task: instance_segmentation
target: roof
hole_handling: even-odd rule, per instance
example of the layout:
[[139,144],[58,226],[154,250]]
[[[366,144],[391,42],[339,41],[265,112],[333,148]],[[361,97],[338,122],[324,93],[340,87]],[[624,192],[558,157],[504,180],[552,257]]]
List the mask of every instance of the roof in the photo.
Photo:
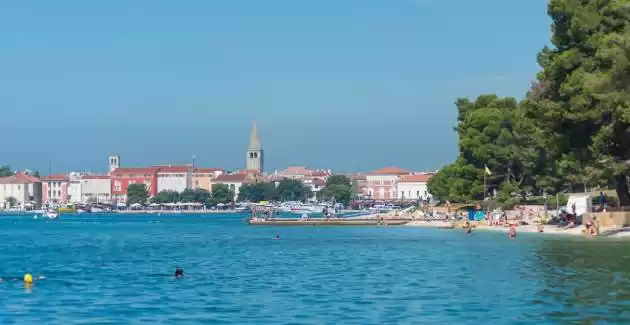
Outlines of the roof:
[[224,171],[223,170],[222,168],[195,168],[195,173],[212,173],[220,171]]
[[16,173],[15,175],[6,177],[0,177],[0,184],[31,184],[38,183],[41,181],[37,178],[23,173]]
[[318,186],[322,186],[326,185],[326,181],[325,181],[321,179],[316,178],[312,180],[312,184]]
[[260,150],[262,149],[259,138],[256,123],[254,122],[251,130],[249,143],[248,150]]
[[137,168],[118,168],[111,172],[112,175],[127,174],[132,174],[145,173],[143,174],[150,173],[156,173],[161,169],[158,167],[141,167]]
[[68,175],[64,174],[52,174],[54,175],[45,176],[41,177],[41,180],[44,181],[68,181],[69,179]]
[[378,169],[367,174],[376,175],[398,175],[409,174],[410,172],[404,169],[396,167],[387,167],[379,169]]
[[428,182],[428,180],[434,175],[430,174],[416,174],[412,175],[408,175],[402,176],[399,182],[410,182],[408,183],[415,182],[419,182],[417,183],[424,182]]
[[189,171],[192,167],[186,166],[160,166],[158,172],[159,173],[185,173]]
[[85,180],[90,179],[110,179],[110,176],[106,175],[85,175],[81,178]]
[[215,181],[218,183],[224,182],[233,183],[240,183],[245,182],[248,177],[248,174],[242,173],[238,173],[240,174],[223,174],[218,176]]

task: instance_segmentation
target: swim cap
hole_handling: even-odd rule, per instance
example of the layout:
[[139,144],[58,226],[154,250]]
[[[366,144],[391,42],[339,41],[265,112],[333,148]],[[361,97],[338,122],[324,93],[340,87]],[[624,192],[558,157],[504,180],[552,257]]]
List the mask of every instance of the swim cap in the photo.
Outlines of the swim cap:
[[32,283],[33,281],[32,277],[30,273],[26,273],[24,276],[24,282],[27,283]]

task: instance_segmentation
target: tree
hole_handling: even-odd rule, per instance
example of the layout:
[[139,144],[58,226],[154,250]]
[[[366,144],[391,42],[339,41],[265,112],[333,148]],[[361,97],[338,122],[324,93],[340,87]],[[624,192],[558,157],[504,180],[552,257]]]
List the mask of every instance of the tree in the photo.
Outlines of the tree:
[[127,188],[127,205],[138,204],[142,204],[142,205],[146,204],[149,197],[149,195],[145,184],[138,183],[136,184],[130,184]]
[[223,204],[231,202],[234,200],[234,191],[226,184],[218,183],[212,185],[212,200],[214,204],[223,203]]
[[196,188],[194,191],[195,197],[195,201],[193,202],[202,203],[206,205],[211,205],[212,203],[212,197],[211,193],[207,190],[202,188]]
[[36,170],[33,174],[34,177],[40,178],[41,176],[40,177],[40,172]]
[[337,185],[336,184],[345,186],[349,187],[353,186],[351,181],[347,176],[343,175],[332,175],[327,178],[326,183],[326,187],[333,185]]
[[[503,186],[515,184],[520,192],[532,191],[536,188],[535,174],[547,160],[541,158],[544,148],[539,145],[538,135],[531,121],[526,118],[518,102],[513,98],[502,98],[495,95],[481,95],[473,101],[466,99],[457,99],[456,104],[458,112],[458,122],[455,128],[459,138],[459,155],[455,162],[439,171],[428,183],[429,190],[435,197],[456,202],[469,202],[482,199],[489,193],[500,191]],[[486,167],[491,171],[489,175],[486,171]]]
[[628,178],[630,171],[630,13],[628,1],[572,0],[550,0],[547,10],[552,19],[552,48],[546,47],[538,54],[538,62],[542,69],[529,92],[524,106],[527,116],[534,120],[547,139],[547,152],[558,160],[557,172],[575,183],[589,178],[596,183],[611,183],[615,186],[621,205],[630,205],[630,194],[628,190]]
[[170,190],[164,190],[159,192],[158,192],[156,196],[151,199],[152,204],[153,203],[159,204],[170,203],[175,203],[180,202],[181,198],[181,194],[176,191]]
[[266,182],[256,182],[258,183],[247,184],[243,184],[239,189],[238,201],[244,201],[257,202],[267,200],[274,200],[276,188],[274,183]]
[[0,165],[0,177],[14,176],[14,173],[10,167],[11,166],[5,165]]
[[9,208],[13,207],[17,205],[17,199],[14,197],[10,196],[6,198],[6,200],[9,206]]
[[306,186],[301,182],[297,180],[289,179],[284,179],[279,181],[275,189],[275,193],[274,198],[279,201],[288,200],[301,201],[305,201],[312,197],[312,192],[310,188]]
[[181,203],[182,202],[189,203],[196,202],[196,193],[194,190],[187,188],[183,190],[180,196]]

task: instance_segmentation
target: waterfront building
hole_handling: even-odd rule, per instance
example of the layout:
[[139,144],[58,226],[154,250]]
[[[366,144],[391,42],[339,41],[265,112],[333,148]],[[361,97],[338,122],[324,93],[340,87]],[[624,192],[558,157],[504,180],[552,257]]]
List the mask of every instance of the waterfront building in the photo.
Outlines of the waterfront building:
[[68,204],[68,193],[69,179],[68,175],[62,174],[56,174],[54,175],[45,176],[41,178],[42,184],[42,200],[43,204],[47,205],[54,204]]
[[305,186],[309,187],[313,195],[310,199],[316,199],[319,192],[325,188],[326,182],[324,179],[318,178],[308,177],[310,178],[303,179],[302,182]]
[[404,200],[428,200],[431,196],[428,190],[427,184],[429,180],[433,175],[428,173],[420,173],[418,174],[404,175],[398,180],[397,185],[397,192],[398,194],[397,199]]
[[196,168],[193,173],[192,177],[193,189],[201,188],[211,192],[213,183],[217,177],[224,173],[223,169],[215,168]]
[[81,202],[82,194],[82,174],[76,173],[70,173],[68,176],[69,181],[68,184],[68,196],[67,201],[70,203],[77,203]]
[[281,178],[300,180],[310,178],[312,179],[317,178],[326,180],[328,176],[332,175],[332,170],[320,170],[322,169],[315,170],[309,169],[304,166],[290,166],[283,170],[279,171],[275,171],[274,174],[276,177]]
[[111,191],[112,189],[110,177],[109,175],[82,175],[81,200],[79,200],[83,203],[111,203]]
[[13,207],[21,209],[34,208],[40,208],[42,201],[42,184],[39,178],[24,173],[16,173],[15,175],[6,177],[0,177],[0,209]]
[[160,168],[157,172],[157,192],[164,191],[171,191],[182,192],[186,189],[192,189],[192,166],[172,166],[153,166]]
[[110,181],[112,200],[118,202],[126,202],[127,196],[127,189],[130,184],[145,184],[149,195],[151,198],[157,194],[158,182],[158,178],[157,174],[160,169],[159,167],[145,167],[143,168],[118,168],[110,173],[111,178]]
[[253,182],[257,180],[258,174],[250,171],[242,171],[244,172],[239,172],[231,174],[222,174],[217,177],[214,183],[217,184],[224,184],[230,187],[234,192],[235,198],[238,197],[240,187],[244,184]]
[[262,174],[264,170],[264,152],[262,148],[258,134],[256,123],[253,123],[252,129],[250,135],[249,145],[248,146],[246,160],[246,170],[252,170]]
[[117,169],[121,167],[121,163],[120,162],[121,160],[119,155],[114,155],[109,157],[109,161],[108,165],[109,169],[109,173],[110,173]]
[[397,183],[401,176],[411,174],[407,170],[395,167],[388,167],[380,169],[365,174],[367,185],[367,196],[372,199],[379,200],[391,200],[396,199]]

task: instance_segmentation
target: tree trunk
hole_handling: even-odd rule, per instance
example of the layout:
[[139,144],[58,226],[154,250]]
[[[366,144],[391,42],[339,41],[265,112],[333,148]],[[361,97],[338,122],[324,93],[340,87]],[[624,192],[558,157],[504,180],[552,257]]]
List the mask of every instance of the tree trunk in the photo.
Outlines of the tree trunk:
[[614,176],[614,182],[619,201],[620,206],[630,206],[630,194],[626,174],[619,174]]

